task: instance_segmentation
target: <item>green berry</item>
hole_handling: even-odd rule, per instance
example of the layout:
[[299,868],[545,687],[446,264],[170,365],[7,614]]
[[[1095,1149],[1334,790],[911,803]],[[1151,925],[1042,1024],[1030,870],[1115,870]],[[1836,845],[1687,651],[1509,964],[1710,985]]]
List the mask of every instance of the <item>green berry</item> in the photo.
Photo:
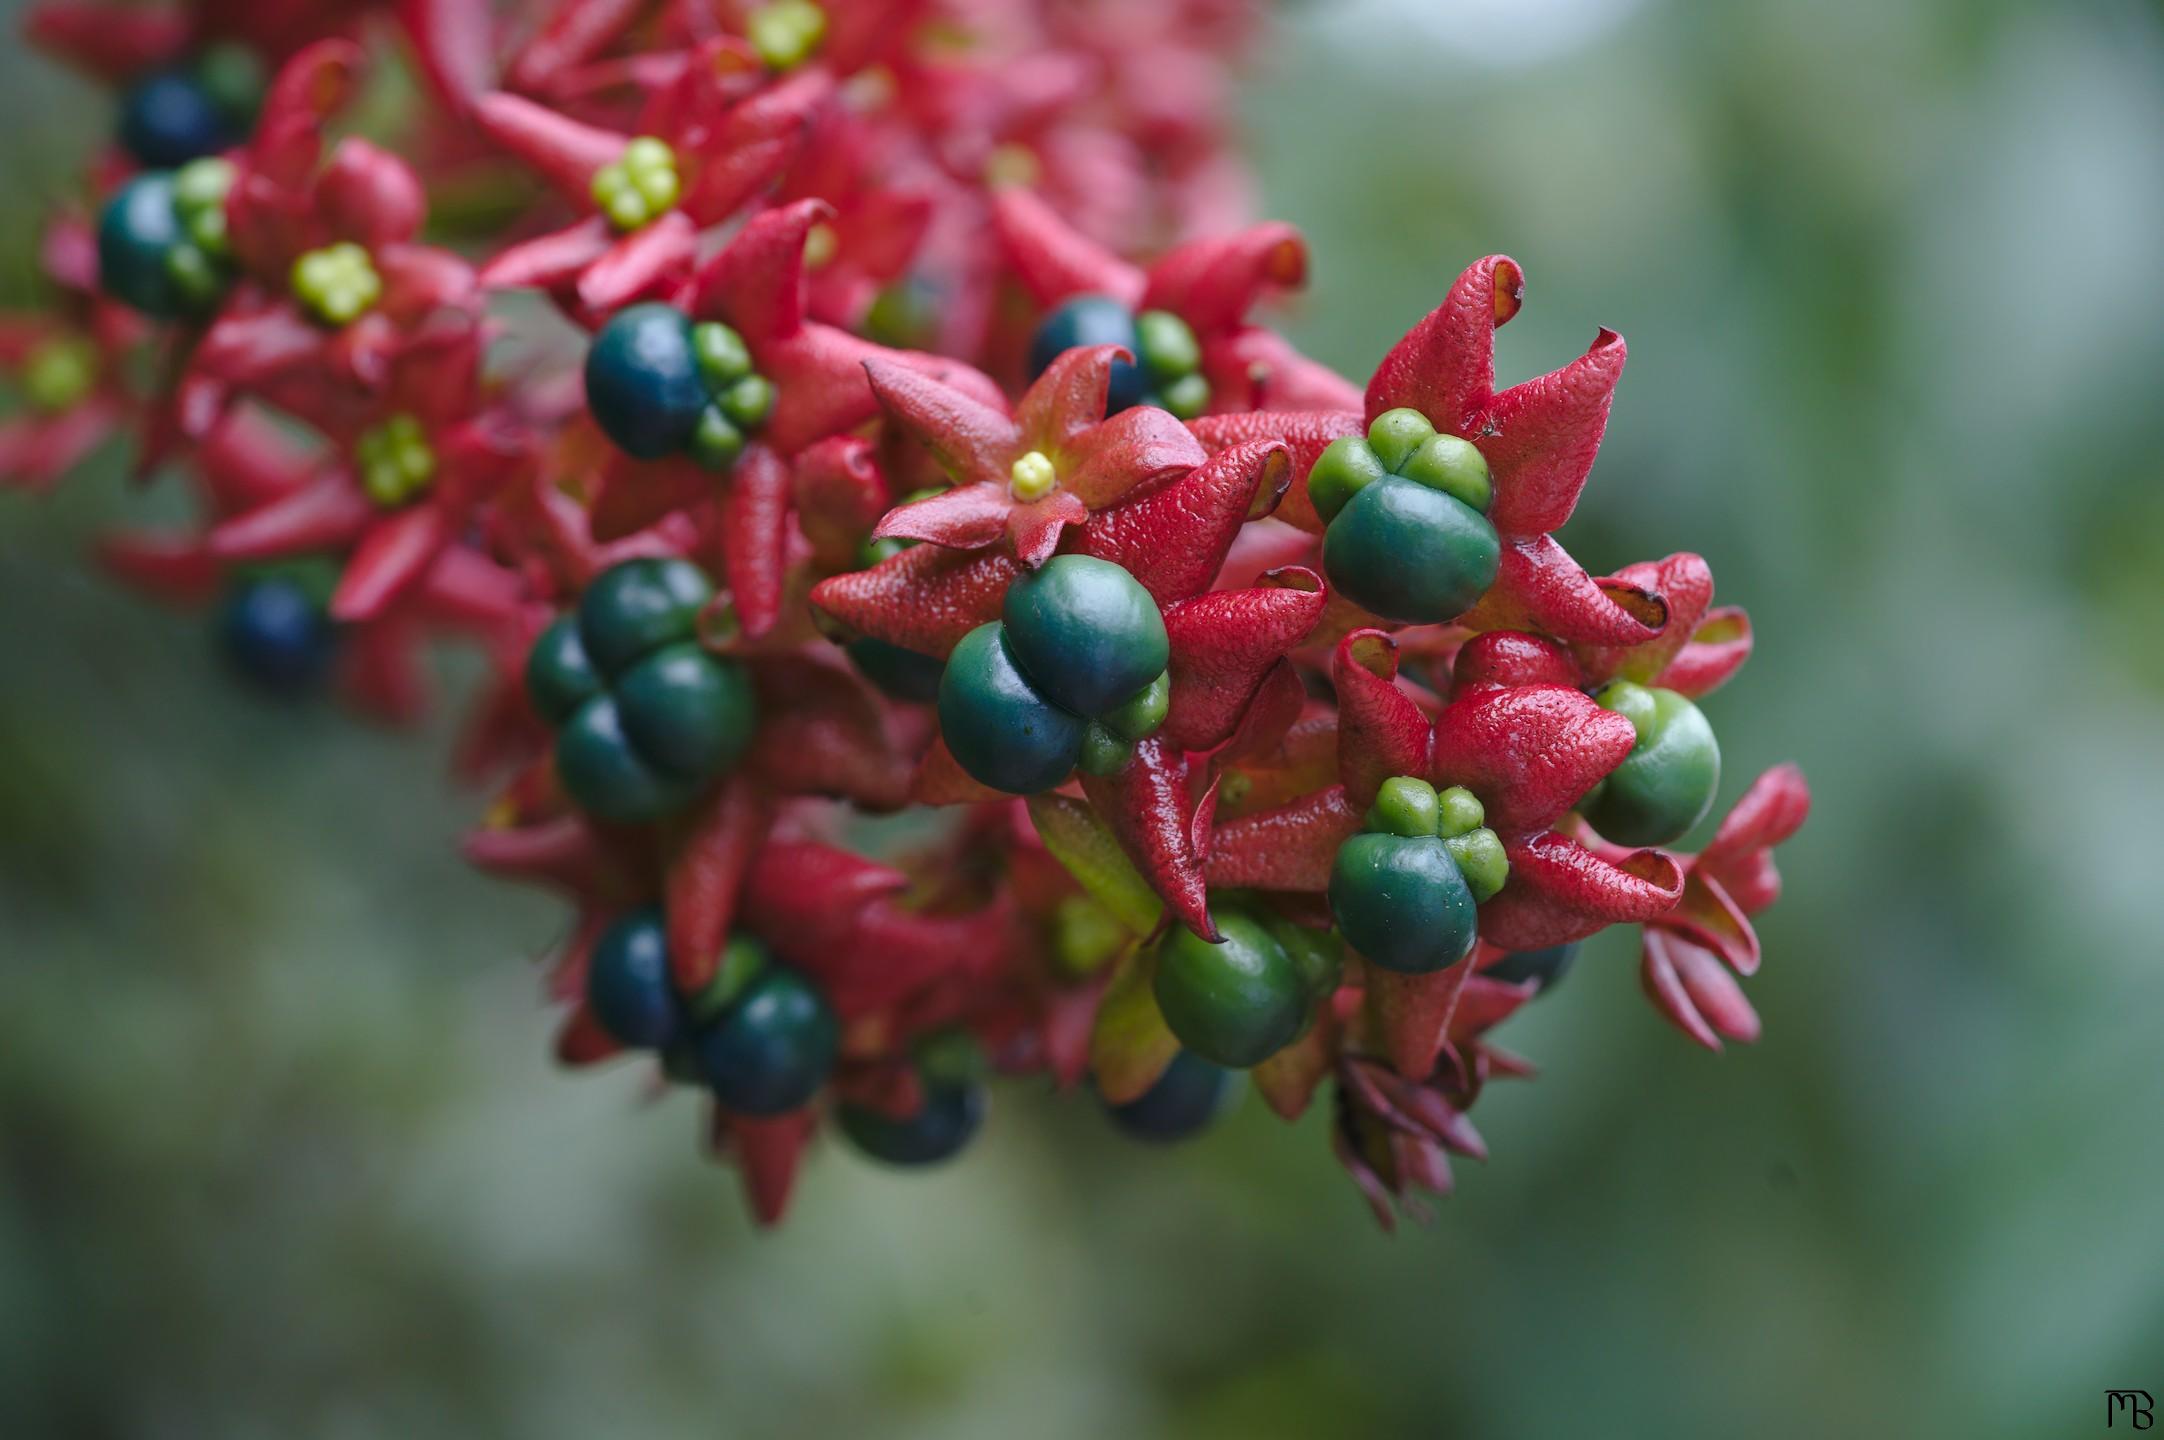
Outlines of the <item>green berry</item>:
[[1444,839],[1465,834],[1485,825],[1485,812],[1480,800],[1464,787],[1453,786],[1441,792],[1438,797],[1439,815],[1438,832]]
[[981,783],[1010,794],[1033,794],[1061,783],[1078,763],[1088,721],[1048,701],[1030,682],[1013,657],[1000,622],[988,622],[967,634],[950,655],[939,688],[937,705],[943,739],[963,770]]
[[741,455],[746,443],[744,434],[719,405],[709,405],[702,412],[687,448],[691,456],[704,468],[719,473],[729,470]]
[[746,36],[763,63],[775,71],[792,69],[808,60],[824,39],[828,22],[825,10],[811,0],[772,0],[751,13],[746,22]]
[[1157,394],[1162,407],[1177,418],[1187,420],[1199,417],[1207,410],[1212,392],[1207,379],[1198,372],[1192,372],[1168,383]]
[[1135,318],[1137,360],[1151,376],[1168,383],[1194,373],[1201,364],[1200,346],[1192,329],[1176,315],[1160,309],[1140,312]]
[[725,414],[740,428],[748,430],[763,424],[772,411],[776,397],[775,387],[763,376],[751,374],[737,381],[721,394],[718,403]]
[[1433,973],[1461,960],[1473,944],[1477,920],[1474,896],[1442,840],[1434,838],[1411,839],[1373,832],[1354,835],[1339,846],[1328,890],[1332,914],[1345,941],[1369,962],[1400,973]]
[[1488,511],[1493,495],[1489,466],[1480,451],[1469,441],[1453,435],[1435,434],[1416,448],[1398,472],[1404,477],[1453,496],[1471,508],[1484,514]]
[[368,252],[356,243],[344,241],[300,255],[291,268],[291,286],[295,299],[321,322],[337,328],[349,324],[375,305],[382,293],[382,283]]
[[1420,411],[1405,406],[1379,414],[1368,426],[1367,439],[1384,467],[1392,473],[1398,473],[1417,448],[1437,434],[1435,427]]
[[1220,1065],[1244,1069],[1270,1057],[1296,1036],[1308,1016],[1310,998],[1302,969],[1256,917],[1226,906],[1212,911],[1212,919],[1224,940],[1213,946],[1182,925],[1174,925],[1160,946],[1153,990],[1164,1020],[1185,1048]]
[[694,1023],[705,1025],[728,1008],[773,962],[771,954],[762,943],[750,935],[738,933],[730,936],[723,948],[714,976],[700,992],[690,1000],[688,1007]]
[[1595,695],[1596,702],[1631,719],[1639,739],[1629,755],[1580,808],[1586,819],[1606,838],[1623,845],[1663,845],[1679,839],[1708,814],[1718,789],[1720,769],[1719,743],[1700,709],[1676,691],[1617,681]]
[[747,346],[739,332],[720,322],[703,322],[693,326],[691,334],[694,352],[701,374],[710,390],[718,393],[753,373],[753,361]]
[[1445,839],[1443,843],[1464,878],[1476,904],[1484,903],[1502,889],[1508,878],[1509,866],[1502,842],[1493,830],[1482,827]]
[[1452,620],[1471,608],[1492,585],[1500,564],[1500,543],[1493,526],[1482,515],[1450,495],[1403,479],[1389,478],[1366,486],[1328,523],[1323,552],[1325,571],[1333,588],[1368,611],[1397,622],[1424,624]]
[[1092,722],[1085,729],[1077,762],[1078,767],[1086,774],[1100,778],[1112,776],[1125,766],[1133,753],[1133,744],[1099,723]]
[[1169,712],[1170,692],[1169,672],[1161,674],[1147,686],[1101,717],[1103,725],[1114,733],[1129,740],[1142,740],[1161,727]]
[[560,616],[540,635],[528,656],[525,669],[526,689],[537,711],[552,725],[561,725],[585,702],[600,692],[604,683],[590,661],[580,636],[576,616]]
[[713,587],[699,567],[680,559],[646,558],[622,562],[601,573],[587,589],[579,605],[579,629],[586,651],[600,672],[614,677],[650,652],[664,646],[697,639],[698,614],[713,598]]
[[1416,777],[1400,776],[1384,781],[1366,815],[1364,822],[1368,830],[1412,838],[1436,835],[1439,821],[1438,797],[1433,785]]
[[1327,523],[1334,519],[1357,492],[1390,474],[1364,437],[1346,435],[1330,443],[1310,469],[1307,484],[1310,501],[1320,517]]
[[756,722],[751,681],[736,662],[709,654],[694,642],[683,642],[654,650],[616,678],[613,686],[626,736],[644,759],[662,771],[692,780],[702,780],[729,768],[748,743]]
[[1045,699],[1079,715],[1098,716],[1122,706],[1165,671],[1169,658],[1169,643],[1161,612],[1151,594],[1119,564],[1081,555],[1057,555],[1037,570],[1023,574],[1009,586],[1003,609],[1007,643],[1020,667]]
[[60,337],[41,344],[29,355],[20,377],[24,397],[33,409],[49,414],[68,410],[90,393],[98,378],[98,351],[90,342],[74,337]]

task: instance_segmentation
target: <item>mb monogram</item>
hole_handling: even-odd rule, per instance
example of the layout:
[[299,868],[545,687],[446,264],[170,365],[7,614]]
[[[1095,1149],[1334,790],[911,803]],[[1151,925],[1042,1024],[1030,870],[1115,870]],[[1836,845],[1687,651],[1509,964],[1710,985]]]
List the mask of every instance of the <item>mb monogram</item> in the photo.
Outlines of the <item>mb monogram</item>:
[[2128,1418],[2132,1429],[2147,1430],[2153,1428],[2153,1399],[2148,1391],[2135,1389],[2112,1389],[2106,1391],[2107,1403],[2107,1428],[2115,1428],[2122,1414]]

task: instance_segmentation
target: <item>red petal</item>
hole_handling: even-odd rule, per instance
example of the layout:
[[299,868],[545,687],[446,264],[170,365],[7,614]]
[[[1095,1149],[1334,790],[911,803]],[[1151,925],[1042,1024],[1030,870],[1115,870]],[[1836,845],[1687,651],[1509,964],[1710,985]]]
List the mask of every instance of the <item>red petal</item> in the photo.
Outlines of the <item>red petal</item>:
[[1140,871],[1176,918],[1197,934],[1214,942],[1219,938],[1207,912],[1207,890],[1193,846],[1191,824],[1194,814],[1184,762],[1157,736],[1138,742],[1130,761],[1111,777],[1083,777],[1083,790]]
[[1603,328],[1586,354],[1566,367],[1506,390],[1486,409],[1481,430],[1474,436],[1493,473],[1494,495],[1490,516],[1499,533],[1510,536],[1544,534],[1560,527],[1569,518],[1595,459],[1628,350],[1621,336]]
[[592,210],[591,182],[597,170],[619,159],[631,136],[581,123],[516,95],[497,92],[480,96],[473,104],[471,116],[484,134],[528,165],[583,211]]
[[1636,852],[1619,864],[1611,863],[1558,833],[1551,832],[1505,846],[1511,871],[1503,891],[1480,908],[1481,938],[1509,950],[1539,949],[1587,937],[1612,923],[1641,922],[1667,914],[1681,898],[1685,878],[1672,857],[1655,849]]
[[715,476],[690,459],[679,456],[653,462],[639,462],[612,452],[595,475],[590,520],[592,538],[604,542],[616,541],[643,531],[667,516],[699,505],[715,497],[718,485]]
[[771,804],[751,785],[740,779],[724,784],[695,816],[667,870],[665,889],[671,971],[679,992],[695,995],[712,979],[733,921],[740,883],[771,823]]
[[1024,285],[1040,305],[1048,307],[1074,295],[1087,293],[1109,295],[1132,309],[1140,299],[1146,282],[1140,271],[1070,227],[1054,209],[1030,191],[1011,189],[998,192],[993,201],[994,225],[1007,257]]
[[1320,454],[1335,439],[1364,433],[1365,425],[1359,413],[1340,411],[1315,412],[1266,412],[1206,416],[1190,423],[1190,429],[1211,453],[1260,440],[1277,440],[1288,446],[1293,462],[1292,483],[1275,517],[1314,534],[1325,528],[1306,493],[1307,475]]
[[1356,417],[1363,403],[1362,388],[1322,364],[1303,355],[1273,331],[1249,325],[1203,340],[1203,372],[1211,384],[1211,409],[1225,416],[1248,410],[1287,412],[1315,411],[1352,412]]
[[1549,536],[1508,540],[1502,547],[1498,578],[1486,597],[1460,623],[1476,630],[1531,628],[1573,643],[1608,646],[1640,644],[1655,637],[1667,620],[1665,606],[1656,598],[1618,581],[1596,582]]
[[1467,978],[1473,970],[1471,956],[1442,970],[1428,974],[1402,974],[1373,966],[1366,968],[1367,1002],[1376,1019],[1388,1054],[1399,1075],[1414,1081],[1425,1080],[1433,1071]]
[[623,1053],[622,1048],[583,1004],[570,1011],[559,1028],[552,1048],[558,1062],[568,1067],[583,1068],[611,1059]]
[[587,899],[614,892],[609,882],[613,865],[596,833],[579,816],[569,815],[536,824],[515,828],[482,828],[469,833],[459,847],[465,860],[486,874],[554,888],[576,899]]
[[1578,686],[1582,681],[1577,665],[1568,653],[1547,639],[1505,629],[1479,635],[1466,642],[1455,659],[1452,672],[1452,696],[1462,698],[1488,689],[1538,685]]
[[1021,431],[1013,420],[965,392],[890,360],[867,360],[864,370],[882,407],[907,431],[929,447],[942,466],[960,482],[997,485],[1003,492],[1011,479],[1010,468],[1020,452]]
[[495,54],[492,14],[487,0],[398,0],[396,15],[412,41],[422,72],[438,95],[456,109],[462,109],[487,88],[493,73]]
[[809,1107],[774,1117],[756,1117],[726,1113],[716,1106],[715,1129],[726,1134],[728,1148],[740,1169],[747,1198],[756,1219],[762,1226],[774,1226],[784,1217],[802,1153],[816,1125]]
[[1290,469],[1287,449],[1275,441],[1261,441],[1224,450],[1179,479],[1097,513],[1068,544],[1068,548],[1123,565],[1163,606],[1208,590],[1246,520],[1275,506],[1288,484]]
[[[808,68],[763,89],[736,107],[711,141],[693,152],[700,158],[681,207],[702,226],[718,223],[740,210],[754,195],[775,180],[799,154],[819,112],[827,103],[833,91],[832,79],[820,68]],[[803,307],[800,294],[796,299],[799,315]]]
[[333,619],[350,624],[374,619],[422,578],[452,536],[442,506],[423,503],[372,524],[349,559],[328,608]]
[[1166,411],[1139,405],[1113,416],[1077,436],[1066,447],[1060,474],[1061,486],[1077,495],[1093,510],[1106,508],[1133,491],[1186,472],[1202,464],[1209,456],[1193,433]]
[[1580,691],[1561,686],[1545,685],[1480,692],[1448,704],[1436,720],[1430,776],[1439,785],[1462,785],[1473,791],[1486,808],[1486,824],[1507,840],[1545,829],[1569,811],[1595,785],[1627,757],[1636,743],[1636,732],[1625,717],[1602,709]]
[[1793,835],[1808,817],[1811,800],[1809,788],[1800,768],[1791,763],[1773,767],[1759,776],[1725,817],[1711,841],[1699,857],[1698,864],[1716,870],[1753,852],[1775,847]]
[[1753,646],[1753,635],[1747,614],[1739,607],[1722,607],[1711,610],[1686,644],[1656,678],[1660,684],[1695,699],[1722,686],[1750,656]]
[[215,526],[207,538],[207,548],[214,557],[227,561],[260,560],[343,548],[361,534],[380,514],[344,471],[326,471],[303,489]]
[[1213,831],[1206,870],[1210,883],[1225,887],[1246,887],[1319,893],[1326,891],[1339,846],[1362,827],[1361,812],[1348,802],[1341,787],[1335,786],[1275,808],[1219,823]]
[[672,210],[654,222],[616,240],[584,270],[575,287],[580,303],[594,312],[606,313],[642,297],[655,294],[690,266],[697,249],[697,232],[690,218],[679,210]]
[[880,520],[888,505],[888,487],[869,442],[854,436],[837,436],[814,445],[797,456],[792,475],[792,502],[799,524],[813,547],[816,562],[829,571],[855,567],[860,542]]
[[902,808],[909,798],[910,763],[890,745],[880,709],[860,681],[836,664],[799,655],[762,657],[755,667],[761,711],[766,718],[742,769],[776,792],[848,798],[869,810],[890,811]]
[[1150,268],[1142,308],[1169,310],[1182,318],[1201,336],[1236,326],[1256,302],[1271,290],[1299,288],[1306,279],[1307,251],[1299,230],[1288,224],[1275,222],[1257,225],[1230,237],[1192,241],[1173,250]]
[[1135,359],[1125,347],[1109,344],[1073,348],[1061,353],[1027,389],[1016,406],[1015,419],[1021,433],[1021,446],[1057,457],[1086,432],[1104,420],[1111,371],[1114,361]]
[[957,551],[921,545],[901,552],[870,570],[832,577],[812,588],[811,602],[856,632],[942,659],[970,629],[1000,616],[1006,589],[1020,571],[1012,558],[998,551]]
[[911,780],[908,795],[915,803],[936,807],[998,803],[1012,798],[983,784],[966,773],[941,738],[935,738]]
[[784,586],[789,522],[790,476],[788,468],[764,445],[752,445],[731,469],[722,491],[720,514],[722,557],[737,617],[747,638],[756,639],[771,631],[780,618]]
[[1666,1017],[1693,1040],[1711,1050],[1721,1050],[1720,1036],[1750,1044],[1760,1036],[1760,1020],[1732,975],[1711,953],[1662,929],[1649,927],[1642,933],[1641,980],[1647,994]]
[[1164,616],[1170,644],[1171,708],[1160,734],[1167,743],[1188,751],[1208,750],[1230,738],[1277,661],[1305,641],[1323,612],[1322,582],[1310,571],[1293,567],[1265,577],[1273,583],[1247,590],[1212,592],[1167,607]]
[[1755,974],[1761,962],[1761,948],[1753,925],[1724,888],[1701,870],[1695,869],[1688,876],[1683,898],[1674,911],[1657,922],[1712,952],[1737,973],[1744,976]]
[[946,491],[888,510],[872,532],[873,538],[897,537],[915,539],[951,548],[976,549],[995,544],[1006,536],[1009,512],[1015,508],[1005,484],[978,482]]
[[695,284],[692,313],[700,319],[722,319],[742,333],[757,355],[763,342],[788,339],[802,324],[804,305],[803,257],[806,239],[813,225],[832,217],[833,210],[821,200],[803,200],[762,213],[749,222],[729,244],[702,267]]
[[24,37],[35,46],[108,83],[120,86],[181,55],[188,44],[188,26],[181,12],[117,6],[95,0],[46,0],[29,8],[23,24]]
[[1007,515],[1006,531],[1017,559],[1025,568],[1038,569],[1058,548],[1065,528],[1071,525],[1079,526],[1090,518],[1088,509],[1076,495],[1066,490],[1055,490],[1037,501],[1012,506]]
[[1493,332],[1517,313],[1523,297],[1523,273],[1509,257],[1497,255],[1478,260],[1457,278],[1443,303],[1410,330],[1377,367],[1366,390],[1365,420],[1402,405],[1417,409],[1444,431],[1471,438],[1478,435],[1477,421],[1493,395]]
[[1338,699],[1338,768],[1349,805],[1364,808],[1372,803],[1383,781],[1394,777],[1424,775],[1428,769],[1431,726],[1415,701],[1393,683],[1398,669],[1397,648],[1390,636],[1380,630],[1364,629],[1344,637],[1333,654],[1331,673]]
[[598,55],[611,41],[630,27],[644,7],[644,0],[559,0],[539,29],[512,61],[509,78],[516,88],[531,91],[544,91],[559,72]]
[[479,283],[486,288],[553,288],[568,283],[611,248],[615,236],[607,221],[599,216],[586,218],[572,227],[512,245],[493,256],[479,271]]
[[1691,637],[1709,607],[1714,588],[1710,569],[1699,555],[1679,552],[1657,562],[1643,562],[1626,567],[1610,578],[1638,592],[1660,598],[1667,615],[1659,635],[1637,646],[1615,647],[1581,646],[1577,653],[1588,683],[1598,684],[1616,676],[1642,684],[1653,684]]
[[117,533],[99,537],[95,554],[100,565],[124,581],[163,597],[191,603],[206,601],[217,591],[224,571],[195,536]]

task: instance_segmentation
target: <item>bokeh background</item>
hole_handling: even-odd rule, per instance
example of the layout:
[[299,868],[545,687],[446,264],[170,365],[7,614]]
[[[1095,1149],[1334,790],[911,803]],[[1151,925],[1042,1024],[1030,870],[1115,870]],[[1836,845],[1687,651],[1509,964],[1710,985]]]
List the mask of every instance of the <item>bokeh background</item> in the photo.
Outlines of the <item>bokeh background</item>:
[[[208,679],[202,631],[89,575],[80,553],[97,525],[141,507],[111,464],[51,502],[0,504],[0,1429],[19,1436],[1304,1436],[2059,1435],[2094,1431],[2104,1388],[2164,1386],[2164,971],[2157,938],[2164,726],[2164,40],[2158,11],[2123,0],[1335,0],[1291,5],[1244,102],[1267,210],[1306,227],[1316,273],[1288,328],[1318,355],[1360,375],[1473,256],[1507,250],[1529,274],[1527,307],[1499,341],[1505,380],[1561,364],[1607,323],[1633,347],[1606,449],[1566,541],[1594,570],[1690,547],[1756,618],[1759,655],[1709,707],[1729,759],[1724,803],[1767,763],[1802,760],[1819,796],[1812,824],[1781,856],[1789,894],[1764,921],[1763,1043],[1711,1057],[1665,1028],[1638,994],[1630,934],[1607,936],[1505,1035],[1546,1072],[1481,1104],[1492,1164],[1465,1167],[1435,1226],[1384,1238],[1328,1157],[1319,1114],[1288,1130],[1254,1102],[1208,1138],[1171,1154],[1126,1146],[1087,1104],[1009,1086],[979,1147],[942,1174],[895,1177],[830,1149],[813,1160],[788,1227],[756,1236],[729,1177],[698,1159],[689,1102],[645,1103],[636,1075],[556,1073],[532,957],[557,934],[555,907],[463,872],[449,853],[475,802],[443,784],[444,735],[385,737],[326,713],[272,710]],[[0,52],[0,150],[16,200],[53,191],[105,122],[98,100],[11,46]],[[0,299],[28,293],[31,204],[0,211]]]

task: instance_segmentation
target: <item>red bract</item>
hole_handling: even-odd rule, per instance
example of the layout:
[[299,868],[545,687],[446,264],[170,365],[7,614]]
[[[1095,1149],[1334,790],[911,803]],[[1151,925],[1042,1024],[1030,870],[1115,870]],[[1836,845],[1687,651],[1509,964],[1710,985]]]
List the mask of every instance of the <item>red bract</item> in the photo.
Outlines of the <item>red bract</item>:
[[[180,381],[179,418],[187,434],[202,435],[238,395],[255,394],[302,413],[318,412],[382,390],[401,346],[435,317],[473,323],[479,300],[471,267],[448,251],[415,243],[427,211],[421,179],[398,157],[356,137],[339,141],[325,152],[324,126],[353,94],[364,58],[355,45],[323,40],[295,57],[276,75],[265,100],[252,143],[237,156],[237,173],[226,205],[230,243],[243,277],[189,354]],[[358,246],[380,281],[380,296],[343,324],[311,313],[296,299],[296,263],[306,254],[342,243]]]
[[1473,629],[1532,629],[1575,643],[1613,646],[1643,644],[1661,633],[1666,618],[1660,599],[1625,582],[1592,580],[1551,536],[1569,518],[1593,464],[1627,352],[1621,336],[1603,328],[1586,355],[1561,369],[1497,393],[1493,387],[1493,332],[1517,313],[1523,298],[1523,273],[1507,256],[1490,256],[1469,267],[1455,282],[1448,297],[1385,356],[1368,382],[1362,411],[1216,415],[1193,422],[1197,434],[1214,449],[1264,435],[1280,436],[1293,448],[1296,474],[1281,516],[1306,530],[1323,529],[1306,492],[1306,472],[1332,439],[1360,433],[1380,413],[1400,406],[1419,410],[1441,431],[1472,440],[1489,464],[1495,493],[1488,516],[1503,543],[1500,571],[1485,600],[1459,622]]
[[[198,67],[225,40],[279,65],[217,211],[221,165],[135,186],[121,147],[97,145],[85,193],[154,197],[104,232],[67,217],[47,232],[51,306],[0,321],[0,372],[25,403],[0,424],[0,482],[42,489],[113,431],[139,436],[135,465],[188,486],[193,523],[103,536],[99,560],[154,597],[215,610],[226,658],[268,688],[296,694],[333,665],[347,703],[401,721],[425,706],[425,649],[455,639],[484,661],[452,768],[494,795],[467,859],[565,896],[575,915],[551,976],[561,1061],[589,1065],[642,1045],[662,1078],[711,1092],[711,1144],[739,1167],[754,1215],[779,1220],[812,1140],[832,1131],[892,1164],[937,1162],[970,1138],[988,1075],[1043,1075],[1153,1140],[1191,1131],[1209,1107],[1150,1101],[1235,1057],[1279,1116],[1327,1105],[1333,1150],[1386,1227],[1452,1187],[1451,1157],[1487,1156],[1468,1114],[1489,1079],[1532,1074],[1493,1034],[1561,972],[1557,948],[1617,923],[1641,924],[1645,988],[1667,1018],[1709,1048],[1759,1031],[1738,983],[1760,963],[1754,917],[1778,892],[1771,852],[1803,822],[1809,794],[1793,766],[1762,775],[1698,854],[1611,845],[1584,817],[1636,836],[1685,834],[1717,789],[1718,742],[1690,704],[1737,672],[1754,637],[1690,553],[1591,576],[1555,541],[1592,469],[1626,351],[1611,331],[1562,370],[1497,391],[1492,334],[1520,308],[1522,274],[1500,255],[1470,266],[1359,389],[1253,318],[1308,277],[1307,244],[1290,225],[1251,223],[1226,98],[1264,12],[1254,0],[405,0],[136,7],[49,0],[30,11],[32,40],[118,85],[136,151],[187,155],[233,139],[241,96]],[[1387,628],[1323,584],[1308,474],[1323,448],[1401,406],[1480,449],[1502,558],[1493,587],[1451,624]],[[997,722],[964,741],[970,674],[946,675],[958,641],[1001,615],[1011,586],[1063,555],[1112,562],[1149,597],[1093,565],[1057,567],[1116,593],[1121,618],[1038,617],[1038,665],[1125,646],[1079,691],[987,698],[1058,733],[1003,772]],[[1340,845],[1368,827],[1445,851],[1481,905],[1455,964],[1408,974],[1350,952],[1326,896]],[[356,98],[382,10],[427,84],[389,133]],[[494,296],[535,289],[585,333],[637,301],[675,307],[693,327],[648,312],[609,332],[590,414],[578,347]],[[900,858],[851,854],[852,815],[926,808]],[[1647,799],[1641,724],[1686,733],[1688,783]],[[1068,349],[1020,387],[1025,347],[1133,327],[1139,357],[1107,344]],[[1419,473],[1474,506],[1478,466],[1449,444]],[[131,108],[143,82],[179,87],[172,134]],[[978,784],[941,736],[941,713],[974,769],[1038,791],[1021,799]],[[1210,965],[1258,965],[1253,995],[1210,985]],[[800,1027],[735,1051],[722,1022]],[[735,1006],[764,976],[780,998],[748,1019]],[[457,251],[419,243],[430,208]]]
[[1014,189],[996,197],[995,214],[1008,260],[1034,299],[1046,309],[1079,294],[1108,295],[1135,311],[1164,310],[1176,315],[1193,330],[1202,348],[1203,372],[1210,381],[1213,411],[1237,413],[1260,409],[1344,411],[1360,404],[1357,387],[1301,354],[1273,332],[1247,322],[1247,312],[1268,294],[1304,285],[1307,263],[1306,243],[1289,224],[1264,224],[1225,237],[1189,241],[1145,268],[1133,265],[1065,224],[1051,207],[1034,194]]

